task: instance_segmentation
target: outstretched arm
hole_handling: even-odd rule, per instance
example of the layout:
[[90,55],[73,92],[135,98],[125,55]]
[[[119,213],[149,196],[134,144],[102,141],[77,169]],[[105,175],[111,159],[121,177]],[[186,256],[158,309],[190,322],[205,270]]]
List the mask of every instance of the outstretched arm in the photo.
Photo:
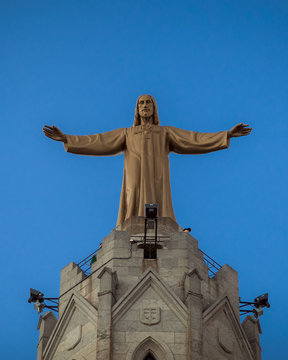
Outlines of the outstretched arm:
[[43,129],[45,135],[50,138],[56,141],[60,141],[64,143],[64,147],[66,151],[76,154],[85,155],[115,155],[124,151],[126,144],[126,128],[118,129],[104,133],[100,134],[88,135],[81,136],[75,135],[70,135],[64,134],[61,130],[54,126],[51,127],[46,125]]
[[168,126],[166,128],[168,132],[169,143],[169,147],[170,151],[181,154],[202,154],[229,148],[230,142],[230,138],[234,137],[238,137],[248,135],[252,129],[242,123],[238,124],[228,131],[222,131],[215,133],[205,133],[189,131],[176,128]]
[[202,154],[228,148],[230,143],[230,138],[228,135],[228,131],[223,131],[215,133],[204,133],[185,130],[169,126],[166,127],[168,132],[169,146],[169,150],[176,153],[181,154]]

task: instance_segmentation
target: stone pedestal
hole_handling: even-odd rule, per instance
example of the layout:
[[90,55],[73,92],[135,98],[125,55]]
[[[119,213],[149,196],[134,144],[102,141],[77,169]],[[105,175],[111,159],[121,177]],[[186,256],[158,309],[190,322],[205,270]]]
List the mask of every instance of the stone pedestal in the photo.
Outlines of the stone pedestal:
[[[238,280],[236,271],[227,265],[223,266],[213,278],[209,277],[208,267],[203,260],[203,254],[198,248],[198,241],[190,235],[183,232],[181,228],[169,218],[160,218],[158,222],[158,232],[159,238],[156,259],[144,258],[143,242],[144,230],[144,218],[135,217],[127,221],[102,240],[102,247],[97,254],[97,261],[91,265],[91,275],[87,276],[75,263],[68,264],[61,272],[59,319],[38,353],[38,360],[105,360],[144,360],[148,353],[152,354],[156,360],[202,360],[215,359],[260,360],[261,354],[259,335],[252,320],[246,320],[243,327],[240,322],[239,307]],[[46,325],[43,318],[39,330]],[[153,230],[149,230],[148,236],[153,236]]]

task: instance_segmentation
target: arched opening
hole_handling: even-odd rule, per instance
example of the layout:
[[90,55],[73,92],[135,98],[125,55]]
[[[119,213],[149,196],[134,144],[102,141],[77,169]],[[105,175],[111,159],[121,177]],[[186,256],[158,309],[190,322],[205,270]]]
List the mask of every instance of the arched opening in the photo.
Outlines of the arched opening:
[[169,347],[163,340],[163,338],[158,336],[159,335],[154,335],[153,338],[151,336],[145,337],[143,333],[142,338],[142,342],[140,338],[137,342],[132,343],[127,353],[126,360],[147,360],[147,357],[149,354],[152,360],[174,360],[174,356]]
[[166,354],[167,354],[162,345],[156,341],[151,337],[147,337],[149,338],[144,339],[136,348],[133,352],[131,359],[132,360],[167,360],[170,358],[167,358]]
[[144,360],[156,360],[154,356],[149,352],[145,358]]

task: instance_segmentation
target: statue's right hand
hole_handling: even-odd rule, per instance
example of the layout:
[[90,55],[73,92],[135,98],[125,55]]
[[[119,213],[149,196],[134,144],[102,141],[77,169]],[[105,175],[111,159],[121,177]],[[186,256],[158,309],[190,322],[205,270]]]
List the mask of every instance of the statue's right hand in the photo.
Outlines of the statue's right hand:
[[61,141],[65,143],[67,143],[67,138],[66,136],[60,129],[53,125],[52,127],[46,125],[43,127],[43,131],[46,136],[56,141]]

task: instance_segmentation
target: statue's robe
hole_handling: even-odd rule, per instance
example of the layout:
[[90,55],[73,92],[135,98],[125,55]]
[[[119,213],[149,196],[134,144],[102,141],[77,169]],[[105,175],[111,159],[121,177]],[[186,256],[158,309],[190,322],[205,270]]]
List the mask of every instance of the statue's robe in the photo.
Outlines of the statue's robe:
[[123,180],[117,225],[122,224],[124,221],[132,216],[144,216],[144,205],[147,203],[157,203],[159,206],[159,217],[168,217],[176,221],[173,209],[170,185],[169,166],[169,161],[168,156],[170,152],[181,154],[201,154],[228,148],[229,144],[228,132],[224,131],[215,133],[202,133],[184,130],[169,126],[149,125],[139,125],[129,128],[122,128],[100,134],[81,136],[67,135],[67,143],[64,144],[66,151],[77,154],[86,155],[115,155],[124,152],[125,158]]

